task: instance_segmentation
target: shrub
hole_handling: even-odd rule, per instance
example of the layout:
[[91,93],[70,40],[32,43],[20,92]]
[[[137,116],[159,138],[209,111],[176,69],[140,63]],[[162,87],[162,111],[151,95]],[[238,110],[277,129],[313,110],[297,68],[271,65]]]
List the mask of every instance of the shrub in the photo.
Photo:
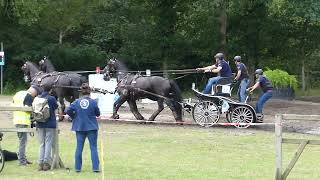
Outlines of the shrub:
[[273,70],[269,69],[263,73],[271,80],[274,87],[277,88],[286,88],[290,87],[296,90],[298,86],[298,82],[295,76],[294,75],[290,75],[285,71],[277,69]]

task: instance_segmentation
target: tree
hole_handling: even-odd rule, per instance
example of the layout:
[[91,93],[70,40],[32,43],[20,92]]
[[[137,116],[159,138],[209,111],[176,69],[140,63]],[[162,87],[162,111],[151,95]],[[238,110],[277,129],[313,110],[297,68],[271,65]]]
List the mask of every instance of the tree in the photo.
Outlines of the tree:
[[290,48],[294,54],[296,58],[293,58],[300,62],[301,72],[302,90],[305,91],[306,89],[306,85],[305,74],[307,66],[307,60],[313,52],[319,48],[318,40],[320,32],[320,1],[316,0],[304,1],[275,0],[273,0],[270,7],[271,15],[275,18],[280,22],[284,23],[285,26],[283,30],[287,31],[287,40],[288,48]]

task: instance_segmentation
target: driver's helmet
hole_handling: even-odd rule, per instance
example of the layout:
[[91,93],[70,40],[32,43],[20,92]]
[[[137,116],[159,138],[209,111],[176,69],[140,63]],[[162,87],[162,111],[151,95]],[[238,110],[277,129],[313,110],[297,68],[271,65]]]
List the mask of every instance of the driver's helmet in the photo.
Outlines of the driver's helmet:
[[257,69],[255,72],[255,74],[259,75],[263,75],[263,70],[261,69]]
[[222,53],[218,53],[214,56],[216,59],[223,60],[224,58],[224,54]]
[[239,62],[241,62],[241,56],[235,56],[234,59],[234,61]]

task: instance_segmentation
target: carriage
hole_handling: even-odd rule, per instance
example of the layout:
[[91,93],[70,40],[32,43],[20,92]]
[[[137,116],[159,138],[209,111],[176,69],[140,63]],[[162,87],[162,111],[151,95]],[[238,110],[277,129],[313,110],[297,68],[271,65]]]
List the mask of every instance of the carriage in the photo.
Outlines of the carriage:
[[[221,116],[225,114],[226,119],[229,123],[233,123],[234,126],[238,128],[245,128],[249,127],[251,123],[260,122],[261,118],[257,116],[255,110],[250,104],[237,102],[231,99],[231,94],[234,84],[231,78],[222,78],[217,82],[216,86],[212,88],[212,94],[204,94],[200,92],[193,86],[192,89],[194,93],[197,98],[197,102],[192,104],[191,103],[184,106],[185,108],[189,108],[188,111],[192,113],[192,116],[195,122],[201,126],[208,127],[212,126],[220,120]],[[250,96],[248,94],[246,102]]]

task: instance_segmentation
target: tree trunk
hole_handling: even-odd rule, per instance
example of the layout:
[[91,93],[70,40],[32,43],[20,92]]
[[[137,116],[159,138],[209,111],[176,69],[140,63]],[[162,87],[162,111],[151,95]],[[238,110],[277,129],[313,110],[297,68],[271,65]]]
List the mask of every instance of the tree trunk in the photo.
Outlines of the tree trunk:
[[61,45],[63,41],[64,33],[62,30],[60,30],[59,35],[59,44]]
[[227,13],[226,8],[227,2],[224,0],[222,0],[221,3],[221,10],[219,19],[220,23],[220,33],[221,37],[220,52],[223,52],[225,55],[226,57],[226,44],[227,28]]
[[167,66],[167,62],[165,59],[163,62],[163,77],[165,78],[169,78],[168,71],[167,72],[168,68]]
[[305,74],[305,55],[303,54],[302,60],[301,73],[302,86],[302,90],[304,93],[306,89]]

